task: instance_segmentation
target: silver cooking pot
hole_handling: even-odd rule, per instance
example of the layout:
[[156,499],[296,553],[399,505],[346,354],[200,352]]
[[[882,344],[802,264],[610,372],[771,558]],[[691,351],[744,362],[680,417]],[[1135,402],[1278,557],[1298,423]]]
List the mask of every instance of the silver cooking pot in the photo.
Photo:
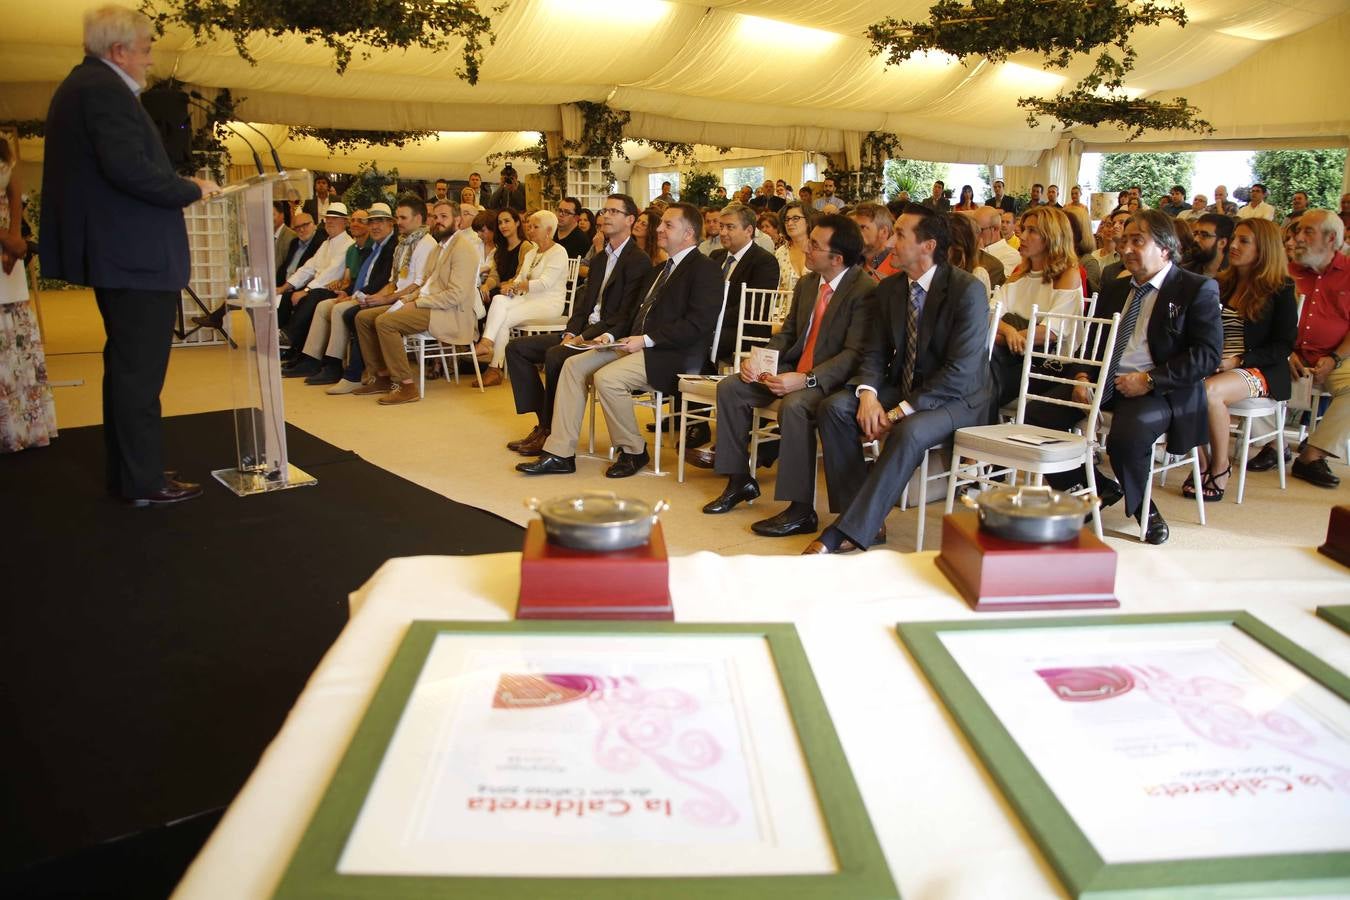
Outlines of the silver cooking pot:
[[1023,486],[1014,487],[994,487],[981,492],[975,500],[967,495],[962,497],[963,504],[978,511],[982,529],[1004,539],[1034,543],[1057,543],[1071,540],[1078,536],[1085,520],[1099,500],[1095,497],[1075,495],[1057,491],[1047,486]]
[[662,512],[670,507],[663,499],[652,504],[637,499],[620,497],[612,492],[594,491],[575,496],[563,497],[542,501],[532,497],[526,501],[526,506],[541,515],[548,538],[553,542],[570,548],[592,551],[611,551],[628,549],[644,545],[649,541],[652,527]]

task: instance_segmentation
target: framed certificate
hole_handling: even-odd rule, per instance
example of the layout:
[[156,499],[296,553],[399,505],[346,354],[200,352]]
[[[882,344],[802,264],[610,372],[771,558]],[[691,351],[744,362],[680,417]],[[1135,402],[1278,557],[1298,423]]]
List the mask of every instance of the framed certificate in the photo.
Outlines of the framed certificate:
[[900,624],[899,634],[1071,895],[1272,896],[1350,892],[1350,680],[1244,612]]
[[793,626],[556,621],[499,623],[421,621],[411,624],[275,894],[283,898],[646,898],[801,897],[895,898],[899,896]]
[[1331,623],[1345,632],[1350,633],[1350,605],[1334,605],[1317,607],[1316,613],[1319,617]]

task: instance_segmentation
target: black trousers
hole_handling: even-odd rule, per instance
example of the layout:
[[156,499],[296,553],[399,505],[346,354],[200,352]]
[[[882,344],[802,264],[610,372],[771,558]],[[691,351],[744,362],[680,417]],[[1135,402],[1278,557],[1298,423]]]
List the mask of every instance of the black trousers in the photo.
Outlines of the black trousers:
[[334,292],[320,287],[308,291],[298,304],[294,304],[287,321],[282,326],[297,354],[302,348],[307,338],[318,304],[322,301],[336,296]]
[[[1106,449],[1114,474],[1122,489],[1125,510],[1128,515],[1137,517],[1141,512],[1144,490],[1151,470],[1152,446],[1156,440],[1170,429],[1173,417],[1171,407],[1165,398],[1150,393],[1139,397],[1129,398],[1114,393],[1101,408],[1112,412],[1111,428],[1107,436]],[[1026,421],[1030,424],[1066,431],[1072,428],[1083,418],[1081,410],[1049,404],[1035,403],[1028,406]],[[1086,482],[1086,474],[1080,466],[1077,470],[1046,476],[1046,481],[1061,491]],[[1056,389],[1047,393],[1067,400],[1073,389],[1068,385],[1056,385]]]
[[[535,413],[540,426],[551,427],[556,390],[561,370],[567,359],[582,352],[561,346],[561,333],[517,337],[509,342],[505,351],[506,365],[518,414]],[[537,368],[540,364],[544,367],[542,383]]]
[[[863,437],[856,420],[859,403],[853,388],[847,386],[826,398],[819,414],[819,433],[823,453],[830,512],[838,513],[846,509],[860,491],[867,475],[866,460],[862,445]],[[899,386],[883,385],[878,390],[878,401],[888,410],[899,403]]]
[[[816,431],[817,409],[826,396],[820,388],[802,388],[783,397],[778,416],[780,435],[775,500],[812,503],[815,491]],[[734,374],[718,383],[716,394],[718,433],[714,469],[716,473],[729,476],[750,474],[748,456],[753,408],[767,405],[778,398],[762,384],[745,382]]]
[[839,499],[844,512],[832,526],[860,547],[870,546],[890,511],[895,506],[929,448],[949,442],[957,429],[982,423],[987,415],[985,408],[972,409],[959,402],[953,402],[932,410],[920,410],[901,418],[891,429],[884,442],[880,457],[855,488],[862,465],[861,434],[856,423],[857,400],[848,388],[831,396],[821,411],[822,437],[825,447],[828,480],[831,470],[831,447],[842,441],[846,430],[850,429],[854,455],[839,491]]
[[127,498],[142,498],[165,488],[160,396],[168,366],[174,322],[182,292],[95,288],[95,295],[107,336],[104,350],[103,403],[106,485],[110,494]]

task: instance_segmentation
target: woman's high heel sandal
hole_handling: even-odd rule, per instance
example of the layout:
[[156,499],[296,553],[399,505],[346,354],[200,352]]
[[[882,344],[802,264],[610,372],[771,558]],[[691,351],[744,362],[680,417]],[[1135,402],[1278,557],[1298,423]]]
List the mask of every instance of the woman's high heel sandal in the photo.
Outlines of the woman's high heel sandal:
[[1218,502],[1223,500],[1225,492],[1225,488],[1218,487],[1216,483],[1216,478],[1227,476],[1231,471],[1231,465],[1222,472],[1214,473],[1212,472],[1204,478],[1202,495],[1204,502]]

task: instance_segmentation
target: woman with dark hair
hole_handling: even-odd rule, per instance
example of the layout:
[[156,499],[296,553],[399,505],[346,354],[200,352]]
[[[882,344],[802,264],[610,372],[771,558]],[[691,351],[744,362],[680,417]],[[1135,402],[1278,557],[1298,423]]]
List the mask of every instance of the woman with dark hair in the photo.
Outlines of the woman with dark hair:
[[578,228],[589,237],[594,235],[595,230],[595,216],[593,212],[583,207],[578,214]]
[[28,246],[22,235],[22,195],[17,173],[17,149],[4,134],[0,134],[0,452],[13,452],[32,447],[47,446],[57,434],[54,400],[48,385],[41,334],[28,292],[25,265]]
[[[1201,493],[1206,502],[1222,501],[1232,468],[1230,462],[1229,406],[1239,401],[1261,397],[1287,401],[1291,394],[1291,379],[1287,362],[1298,332],[1294,286],[1288,275],[1288,262],[1278,227],[1269,220],[1250,218],[1238,222],[1228,249],[1229,267],[1217,275],[1220,292],[1223,341],[1220,363],[1215,374],[1205,379],[1210,436],[1209,448],[1200,448],[1202,475]],[[1195,484],[1188,478],[1182,489],[1184,496],[1195,497]]]
[[778,290],[793,291],[797,282],[806,272],[806,262],[810,231],[813,226],[817,213],[810,205],[797,201],[792,201],[785,206],[781,212],[784,240],[776,249],[775,255],[779,265],[780,277]]
[[783,243],[784,238],[778,214],[771,211],[763,211],[756,217],[756,228],[767,236],[773,243],[775,249]]
[[971,185],[962,185],[960,192],[959,202],[953,207],[953,211],[973,211],[978,208],[974,198],[973,189]]
[[977,233],[973,222],[969,216],[955,213],[950,215],[949,227],[951,238],[951,244],[948,251],[948,261],[951,266],[970,273],[979,280],[984,287],[987,300],[992,289],[990,280],[987,270],[979,264],[979,253]]
[[482,288],[484,300],[488,299],[500,284],[510,281],[516,274],[520,261],[529,250],[534,249],[534,245],[525,239],[524,218],[520,212],[508,207],[497,212],[497,232],[491,267]]
[[[481,247],[478,282],[481,291],[489,275],[496,250],[496,239],[498,235],[498,215],[496,211],[490,210],[482,210],[476,216],[471,226],[473,231],[480,241]],[[483,312],[479,312],[479,317],[482,318]]]
[[632,237],[636,244],[648,255],[654,266],[664,264],[669,256],[660,248],[657,238],[657,229],[661,221],[661,214],[650,206],[640,212],[635,222],[632,232]]

